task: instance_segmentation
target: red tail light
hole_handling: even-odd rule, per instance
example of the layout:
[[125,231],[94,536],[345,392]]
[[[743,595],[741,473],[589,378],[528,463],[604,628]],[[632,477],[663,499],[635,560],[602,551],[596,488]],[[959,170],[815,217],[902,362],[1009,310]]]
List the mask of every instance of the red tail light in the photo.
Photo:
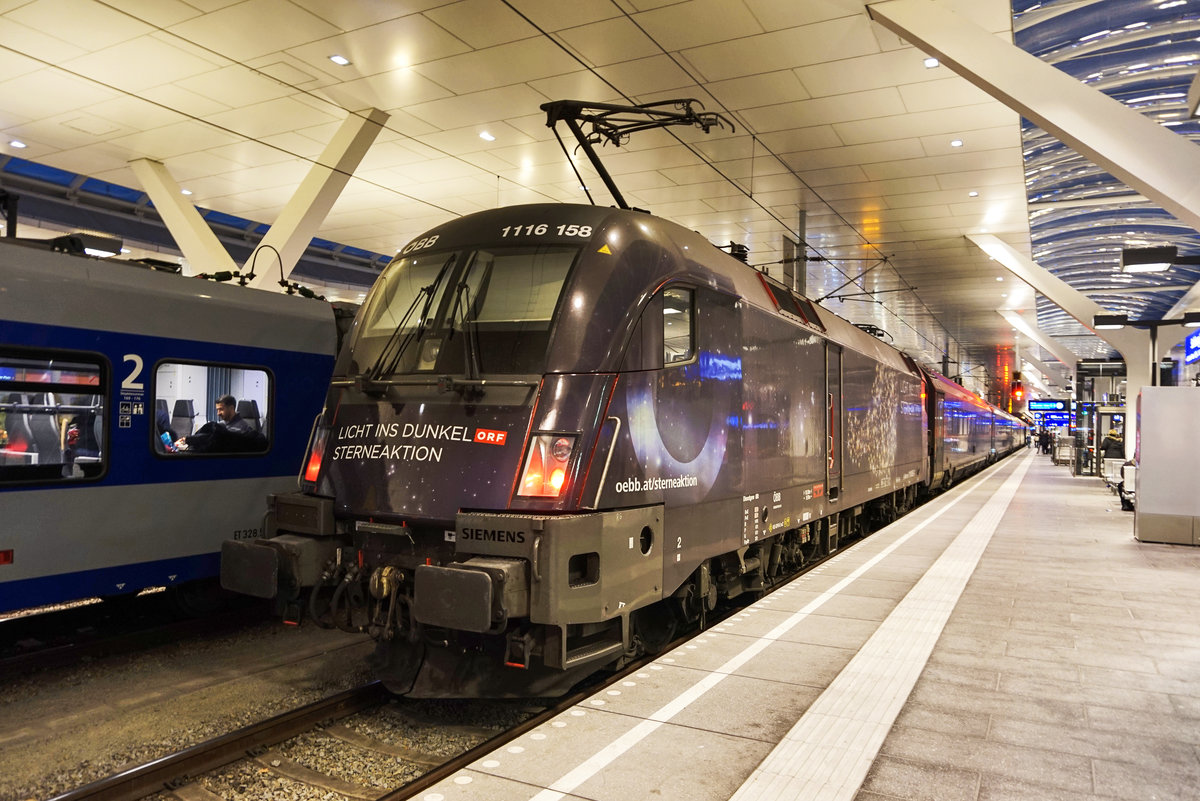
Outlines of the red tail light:
[[575,437],[555,434],[537,434],[531,440],[519,484],[517,495],[527,497],[558,498],[562,492],[566,482],[567,469],[574,447]]
[[310,446],[302,476],[304,482],[315,484],[319,478],[320,470],[329,429],[323,426],[318,425],[310,442]]

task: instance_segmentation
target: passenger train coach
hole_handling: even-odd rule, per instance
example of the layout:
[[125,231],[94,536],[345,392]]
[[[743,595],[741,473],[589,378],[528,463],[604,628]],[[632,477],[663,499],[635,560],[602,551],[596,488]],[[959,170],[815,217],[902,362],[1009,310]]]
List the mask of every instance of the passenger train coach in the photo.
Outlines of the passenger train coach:
[[[125,595],[149,587],[174,587],[184,607],[209,601],[204,582],[216,588],[221,541],[262,535],[264,496],[294,488],[306,441],[328,386],[337,341],[334,314],[328,303],[184,277],[129,263],[57,252],[38,242],[0,238],[0,613],[83,598]],[[244,448],[175,451],[174,440],[200,430],[213,419],[215,398],[233,393],[241,413],[258,432]]]
[[277,599],[287,612],[376,637],[376,671],[392,690],[417,695],[547,694],[563,689],[583,674],[663,647],[679,626],[700,623],[721,599],[759,590],[863,531],[868,521],[887,521],[911,506],[920,491],[950,482],[1024,443],[1023,424],[905,355],[717,249],[696,233],[642,212],[548,203],[486,211],[448,222],[409,244],[375,284],[343,349],[302,476],[303,491],[273,498],[267,540],[230,540],[223,548],[222,581],[229,589]]

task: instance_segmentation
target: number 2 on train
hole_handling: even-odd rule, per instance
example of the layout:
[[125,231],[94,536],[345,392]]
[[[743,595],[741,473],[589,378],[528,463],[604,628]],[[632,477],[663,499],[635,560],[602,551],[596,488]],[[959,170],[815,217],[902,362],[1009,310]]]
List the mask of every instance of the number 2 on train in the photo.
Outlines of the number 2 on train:
[[132,363],[132,368],[126,378],[122,381],[121,388],[122,392],[140,392],[144,391],[144,384],[136,380],[140,375],[143,369],[143,361],[142,357],[136,354],[124,354],[122,358],[124,362]]

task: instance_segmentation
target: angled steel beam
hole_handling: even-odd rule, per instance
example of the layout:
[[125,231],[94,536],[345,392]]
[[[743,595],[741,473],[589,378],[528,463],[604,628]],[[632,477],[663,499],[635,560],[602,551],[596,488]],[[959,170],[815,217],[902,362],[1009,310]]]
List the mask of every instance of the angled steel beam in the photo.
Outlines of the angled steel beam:
[[1009,324],[1038,344],[1062,363],[1067,371],[1073,376],[1077,362],[1080,361],[1080,357],[1041,331],[1034,322],[1018,311],[1001,309],[997,311]]
[[130,161],[130,166],[188,263],[187,275],[199,272],[211,273],[225,271],[232,272],[237,269],[235,262],[194,205],[187,201],[179,186],[161,162],[143,158]]
[[280,281],[286,281],[323,221],[390,115],[378,109],[371,109],[365,112],[352,113],[338,130],[271,227],[247,260],[241,271],[248,272],[253,268],[255,275],[249,286],[264,288],[278,286]]

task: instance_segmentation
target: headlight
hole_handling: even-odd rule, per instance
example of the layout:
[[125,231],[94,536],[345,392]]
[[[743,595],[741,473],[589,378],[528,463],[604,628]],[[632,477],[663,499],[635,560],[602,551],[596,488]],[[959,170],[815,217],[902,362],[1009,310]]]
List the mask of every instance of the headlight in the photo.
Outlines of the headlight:
[[553,434],[535,434],[531,439],[517,491],[517,496],[552,498],[559,497],[565,485],[567,472],[576,437]]

